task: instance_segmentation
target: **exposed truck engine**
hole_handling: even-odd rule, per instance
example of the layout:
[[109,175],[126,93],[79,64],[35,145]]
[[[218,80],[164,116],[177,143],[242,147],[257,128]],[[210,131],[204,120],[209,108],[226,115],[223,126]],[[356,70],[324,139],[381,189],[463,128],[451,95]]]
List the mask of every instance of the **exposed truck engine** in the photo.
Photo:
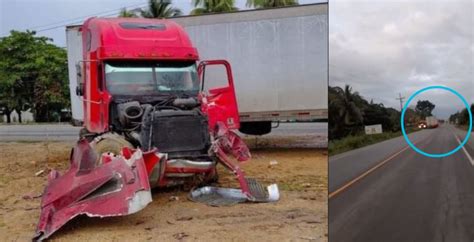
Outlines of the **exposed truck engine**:
[[[80,140],[71,152],[71,168],[61,176],[57,171],[52,171],[42,199],[40,220],[37,229],[36,240],[46,239],[69,220],[81,214],[101,217],[127,215],[142,210],[151,200],[151,188],[189,184],[192,188],[190,199],[216,206],[246,201],[260,202],[277,201],[279,196],[278,189],[275,184],[265,188],[254,179],[246,178],[238,163],[250,159],[249,149],[235,132],[240,126],[239,118],[231,67],[226,60],[199,61],[199,56],[183,29],[171,20],[161,20],[118,18],[90,18],[81,26],[67,29],[80,38],[68,39],[68,56],[70,76],[76,77],[77,82],[75,96],[81,97],[83,108],[83,128],[80,133]],[[241,189],[216,188],[207,185],[217,180],[216,164],[221,164],[235,174]],[[222,86],[205,87],[207,78],[212,78],[211,70],[218,67],[227,77]],[[81,48],[81,58],[77,59],[78,43]]]

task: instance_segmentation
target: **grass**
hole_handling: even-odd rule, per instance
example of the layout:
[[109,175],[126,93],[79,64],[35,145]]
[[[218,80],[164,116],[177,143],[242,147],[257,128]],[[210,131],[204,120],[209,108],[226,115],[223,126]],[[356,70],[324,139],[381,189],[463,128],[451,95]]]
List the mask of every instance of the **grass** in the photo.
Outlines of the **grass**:
[[468,125],[457,125],[457,129],[458,128],[462,130],[467,131],[468,129]]
[[[366,146],[384,141],[390,139],[398,137],[402,135],[401,131],[396,132],[388,132],[379,134],[367,135],[363,134],[354,136],[349,136],[338,140],[334,140],[329,142],[328,151],[330,156],[345,152]],[[418,131],[420,129],[407,128],[407,133]]]

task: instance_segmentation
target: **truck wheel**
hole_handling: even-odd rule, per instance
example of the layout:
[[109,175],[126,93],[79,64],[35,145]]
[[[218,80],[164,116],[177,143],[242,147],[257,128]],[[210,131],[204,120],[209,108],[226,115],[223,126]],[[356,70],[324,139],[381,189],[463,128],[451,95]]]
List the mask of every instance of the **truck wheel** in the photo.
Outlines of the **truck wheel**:
[[98,156],[98,159],[96,164],[98,165],[102,164],[101,157],[103,153],[105,153],[109,152],[118,155],[120,154],[123,147],[134,148],[132,144],[128,142],[125,138],[115,133],[107,133],[96,137],[91,143],[90,141],[90,146],[91,146]]
[[257,122],[243,122],[241,123],[239,131],[242,133],[250,135],[262,135],[270,133],[272,128],[271,123],[270,121],[259,121]]

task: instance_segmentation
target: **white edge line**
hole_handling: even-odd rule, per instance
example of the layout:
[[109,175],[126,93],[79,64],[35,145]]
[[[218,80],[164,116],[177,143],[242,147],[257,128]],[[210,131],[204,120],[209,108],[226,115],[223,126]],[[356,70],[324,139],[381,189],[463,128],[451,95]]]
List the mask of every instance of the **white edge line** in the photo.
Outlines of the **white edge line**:
[[[473,165],[474,167],[474,161],[470,154],[467,151],[463,145],[462,149],[469,160],[472,166]],[[455,137],[458,143],[461,144],[461,142],[459,138],[458,139],[457,135],[454,134]]]

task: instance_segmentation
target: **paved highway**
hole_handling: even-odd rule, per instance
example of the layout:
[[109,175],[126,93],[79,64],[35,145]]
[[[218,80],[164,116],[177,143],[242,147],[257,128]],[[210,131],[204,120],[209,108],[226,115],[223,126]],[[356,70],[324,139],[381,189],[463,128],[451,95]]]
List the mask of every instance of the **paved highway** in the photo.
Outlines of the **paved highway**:
[[78,139],[80,127],[75,127],[68,124],[34,124],[30,125],[0,125],[0,141],[73,141]]
[[[474,160],[474,142],[471,134],[471,139],[465,148],[446,158],[429,158],[417,153],[407,146],[402,137],[329,158],[329,173],[329,242],[347,241],[362,241],[366,242],[377,241],[461,241],[474,242]],[[445,152],[458,146],[466,133],[448,125],[444,125],[436,129],[420,131],[410,135],[411,140],[422,150],[433,153]]]
[[[3,141],[73,141],[78,139],[80,127],[74,127],[68,124],[34,124],[32,125],[0,125],[0,142]],[[274,128],[270,134],[265,136],[284,136],[307,135],[318,135],[327,140],[327,123],[282,123],[278,128]]]

